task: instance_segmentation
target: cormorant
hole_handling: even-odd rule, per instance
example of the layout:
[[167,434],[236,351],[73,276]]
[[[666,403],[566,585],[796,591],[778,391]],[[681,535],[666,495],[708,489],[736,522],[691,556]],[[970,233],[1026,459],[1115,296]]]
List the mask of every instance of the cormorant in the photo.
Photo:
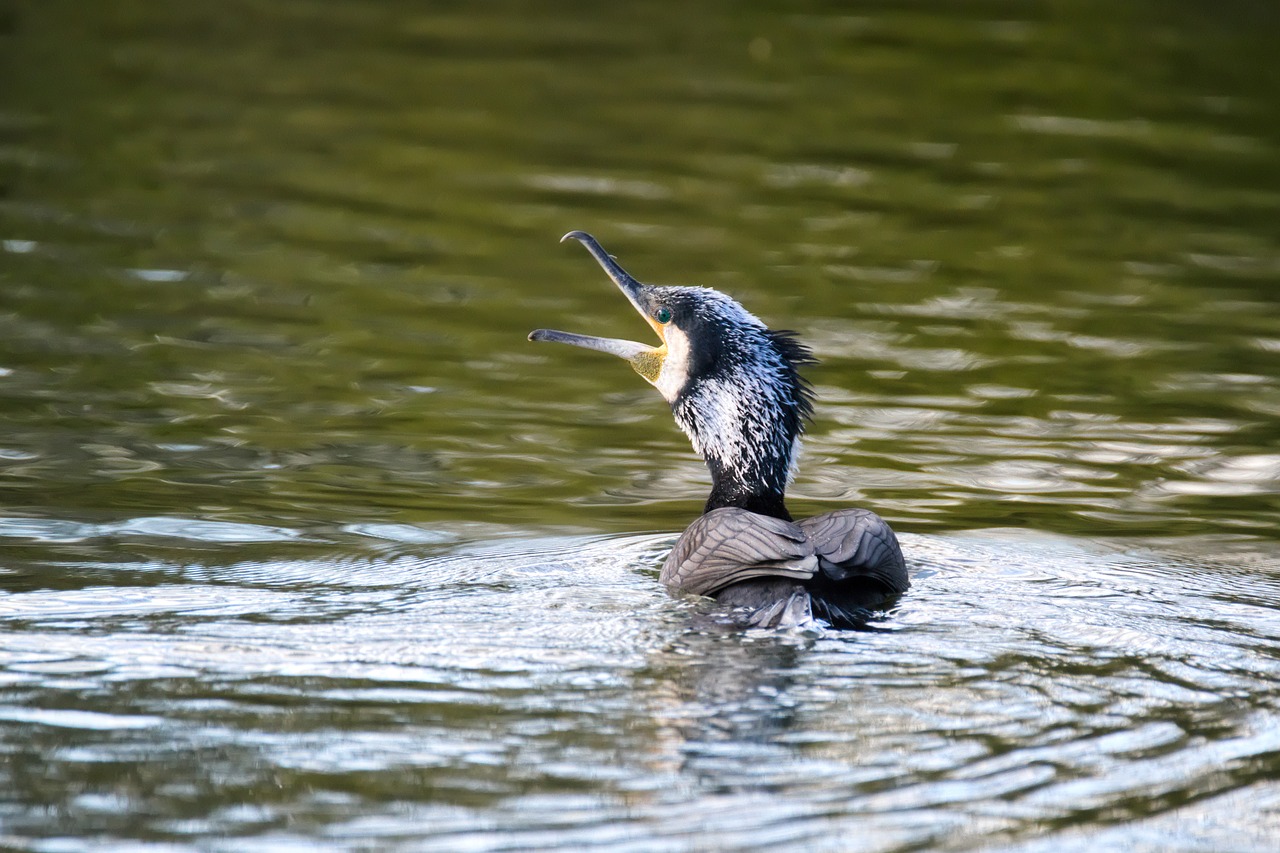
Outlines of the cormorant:
[[644,285],[632,277],[587,233],[574,230],[561,239],[581,242],[660,337],[661,346],[540,329],[530,333],[529,340],[560,342],[624,357],[669,403],[676,421],[705,461],[713,484],[703,514],[681,535],[662,567],[661,580],[671,594],[704,594],[738,610],[746,624],[762,627],[805,627],[819,620],[833,627],[859,627],[876,610],[910,587],[898,540],[886,521],[867,509],[841,509],[794,523],[784,503],[785,490],[793,474],[801,434],[812,411],[812,391],[797,369],[816,360],[791,332],[771,330],[731,298],[711,288]]

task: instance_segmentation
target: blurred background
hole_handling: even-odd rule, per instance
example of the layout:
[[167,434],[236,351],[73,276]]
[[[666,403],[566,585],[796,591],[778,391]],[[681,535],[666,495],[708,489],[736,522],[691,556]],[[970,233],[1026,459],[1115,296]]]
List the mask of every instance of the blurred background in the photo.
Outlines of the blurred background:
[[62,517],[158,511],[309,526],[362,517],[422,523],[478,521],[621,531],[678,529],[701,504],[707,477],[657,395],[620,362],[524,342],[540,325],[647,340],[647,331],[582,250],[556,242],[568,229],[590,230],[644,282],[710,285],[731,293],[772,326],[797,330],[823,361],[810,372],[820,400],[794,496],[797,503],[868,501],[906,531],[1016,524],[1076,533],[1273,533],[1280,524],[1280,228],[1280,64],[1273,57],[1278,14],[1266,3],[814,4],[442,4],[403,2],[53,3],[11,5],[3,21],[1,396],[7,503]]
[[[331,831],[329,817],[389,806],[415,785],[436,785],[458,832],[526,825],[538,808],[501,812],[518,795],[558,796],[616,825],[636,805],[622,783],[600,796],[611,758],[598,726],[644,701],[620,687],[611,706],[590,688],[618,677],[591,650],[634,656],[683,612],[662,598],[652,575],[668,541],[701,510],[708,476],[656,392],[614,358],[524,340],[538,326],[649,341],[649,332],[581,247],[556,242],[569,229],[589,230],[643,282],[715,286],[813,346],[818,405],[790,502],[798,515],[859,503],[883,514],[942,579],[965,532],[1018,527],[1031,538],[962,558],[972,567],[1049,566],[1082,579],[1112,571],[1089,556],[1065,557],[1045,542],[1094,554],[1140,546],[1190,557],[1178,588],[1141,586],[1136,598],[1188,606],[1221,580],[1223,607],[1253,609],[1227,646],[1275,648],[1280,519],[1280,6],[1259,0],[667,3],[224,0],[218,2],[0,1],[0,531],[10,791],[0,826],[14,844],[58,833],[38,815],[61,812],[66,835],[178,841],[204,832]],[[221,702],[238,707],[256,690],[297,711],[317,750],[391,717],[453,709],[427,741],[455,745],[456,780],[422,768],[387,789],[352,767],[383,768],[405,745],[369,745],[328,770],[290,765],[296,740],[256,746],[228,710],[226,754],[202,740],[159,764],[140,756]],[[459,743],[453,714],[478,715],[515,743],[506,759],[563,762],[547,777],[485,776]],[[1098,792],[1094,812],[1050,805],[1000,817],[974,806],[1009,837],[1138,813]],[[724,792],[721,764],[686,775],[665,756],[620,763],[661,791]],[[550,596],[581,582],[590,630],[569,640],[517,590]],[[542,738],[546,677],[596,716],[549,746]],[[957,824],[929,809],[885,826],[881,847],[938,844]],[[377,667],[428,663],[449,691],[397,705],[379,691],[419,676]],[[498,677],[518,640],[470,621],[480,606],[494,621],[532,619],[528,669]],[[1114,629],[1138,661],[1163,654],[1184,663],[1203,652],[1150,640],[1159,630],[1127,623]],[[926,630],[916,653],[946,671],[992,639],[979,631],[956,648]],[[129,794],[52,750],[70,739],[134,781]],[[1242,664],[1231,695],[1250,705],[1276,678],[1275,662]],[[942,618],[920,581],[900,625],[969,624],[972,614]],[[1061,619],[1063,649],[1097,634],[1064,598],[1041,620]],[[1148,675],[1165,690],[1229,690],[1219,680],[1174,668]],[[216,757],[242,788],[222,800],[188,764]],[[341,663],[361,662],[342,698],[308,700]],[[617,637],[588,614],[632,612],[640,600],[652,611]],[[819,844],[825,833],[784,812],[777,839]],[[904,771],[910,784],[946,765],[963,780],[968,749]],[[1179,720],[1183,738],[1122,747],[1166,754],[1210,730]],[[334,650],[295,671],[274,668],[321,636]],[[1275,738],[1244,750],[1250,774],[1275,767]],[[1065,776],[1130,778],[1134,767],[1085,765]],[[792,743],[797,779],[831,770]],[[333,722],[352,694],[377,718]],[[562,641],[577,651],[572,667],[534,651]],[[1249,784],[1199,780],[1172,800]],[[842,720],[827,759],[868,721]],[[354,613],[390,620],[366,633],[341,621]],[[514,549],[503,558],[467,556],[498,538]],[[827,694],[805,679],[795,716]],[[181,653],[157,639],[169,631],[201,640]],[[1020,728],[995,753],[1043,742]],[[1015,596],[992,607],[992,620],[1031,605]],[[173,775],[193,774],[187,795],[162,793]],[[1019,651],[980,672],[1022,672]],[[296,623],[293,640],[248,626]],[[489,696],[454,708],[464,682]],[[655,844],[658,819],[625,838]],[[116,727],[106,716],[137,713],[153,721]],[[137,755],[109,745],[136,728]],[[1117,729],[1155,713],[1140,700]],[[1130,689],[1080,702],[1093,713]],[[538,842],[463,835],[479,846]],[[419,628],[438,645],[402,647]],[[244,813],[266,789],[281,802]],[[759,752],[734,752],[746,777]],[[566,569],[565,550],[597,555]],[[779,672],[809,672],[784,652]],[[427,614],[472,614],[442,627]],[[32,708],[104,717],[43,717]]]

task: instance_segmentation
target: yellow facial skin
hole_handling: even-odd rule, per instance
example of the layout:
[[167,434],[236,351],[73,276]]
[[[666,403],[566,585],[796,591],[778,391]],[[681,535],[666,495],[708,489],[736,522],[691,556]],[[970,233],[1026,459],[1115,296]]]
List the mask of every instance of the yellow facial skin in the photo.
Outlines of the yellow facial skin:
[[629,360],[636,373],[651,383],[655,383],[661,373],[664,362],[667,355],[667,348],[665,343],[662,347],[638,354]]
[[667,341],[666,328],[671,316],[670,312],[666,311],[667,322],[662,322],[656,317],[641,309],[639,305],[634,305],[644,320],[651,326],[662,342],[661,346],[636,355],[629,359],[634,370],[652,384],[656,384],[661,373],[669,352]]

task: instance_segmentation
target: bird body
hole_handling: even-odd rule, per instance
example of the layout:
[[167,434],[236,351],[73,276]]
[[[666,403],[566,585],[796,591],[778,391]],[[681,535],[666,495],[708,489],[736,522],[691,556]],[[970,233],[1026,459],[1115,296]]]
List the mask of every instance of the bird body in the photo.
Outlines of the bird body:
[[735,508],[719,508],[701,516],[680,536],[663,566],[660,579],[672,594],[688,593],[711,596],[732,607],[746,609],[748,624],[764,627],[801,626],[818,618],[838,628],[862,625],[869,613],[909,587],[902,553],[892,529],[877,514],[861,508],[841,509],[794,523]]
[[528,337],[598,350],[624,358],[669,402],[674,418],[708,466],[713,485],[703,513],[679,538],[664,564],[660,579],[672,594],[708,595],[744,614],[744,623],[760,627],[805,626],[820,621],[836,627],[854,627],[910,585],[894,531],[878,515],[866,509],[842,509],[795,523],[785,505],[785,490],[793,475],[801,435],[812,410],[812,392],[798,368],[815,360],[790,332],[772,330],[728,296],[708,288],[650,286],[635,281],[588,233],[572,232],[564,237],[583,243],[663,341],[659,346],[538,329]]

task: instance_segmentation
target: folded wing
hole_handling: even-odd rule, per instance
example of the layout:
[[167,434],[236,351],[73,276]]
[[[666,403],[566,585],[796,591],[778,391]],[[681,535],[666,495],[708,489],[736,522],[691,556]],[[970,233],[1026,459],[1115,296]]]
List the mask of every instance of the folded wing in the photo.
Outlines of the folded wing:
[[731,507],[714,509],[698,518],[678,540],[662,568],[661,581],[672,593],[712,595],[736,583],[757,578],[786,578],[803,581],[814,577],[820,566],[808,534],[797,524]]
[[808,537],[819,560],[822,575],[831,581],[840,582],[858,578],[870,579],[882,585],[890,595],[905,592],[910,585],[904,560],[895,534],[883,519],[868,509],[843,509],[800,521],[798,525]]

